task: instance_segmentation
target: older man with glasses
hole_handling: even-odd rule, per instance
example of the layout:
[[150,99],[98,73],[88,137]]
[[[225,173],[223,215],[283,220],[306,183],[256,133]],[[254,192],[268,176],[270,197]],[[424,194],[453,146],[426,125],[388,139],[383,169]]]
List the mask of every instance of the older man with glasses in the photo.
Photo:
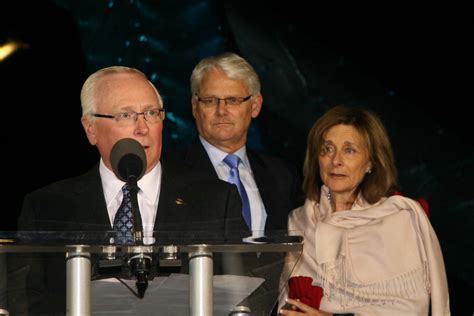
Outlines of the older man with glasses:
[[[221,55],[204,58],[195,67],[191,76],[191,98],[192,110],[199,136],[193,143],[186,147],[168,151],[166,158],[178,162],[193,176],[204,178],[217,178],[236,184],[241,195],[243,204],[242,215],[247,225],[241,228],[255,238],[262,237],[270,231],[281,230],[286,232],[288,213],[302,203],[301,176],[296,168],[279,158],[254,151],[246,146],[248,132],[252,119],[257,118],[262,108],[263,100],[259,78],[255,70],[246,60],[234,53],[225,53]],[[245,260],[243,270],[250,271],[252,264]],[[262,256],[255,265],[261,265],[267,256]],[[276,284],[274,290],[278,290]]]
[[[156,232],[179,231],[183,237],[188,231],[196,231],[192,236],[200,236],[198,231],[204,231],[202,236],[225,234],[244,224],[241,216],[242,204],[236,188],[224,181],[216,179],[198,179],[189,175],[172,164],[160,161],[162,149],[162,135],[165,112],[160,94],[143,73],[136,69],[119,66],[113,66],[96,71],[86,80],[81,91],[82,115],[81,121],[90,144],[96,146],[100,154],[100,161],[86,174],[60,181],[34,191],[25,197],[18,227],[23,231],[113,231],[115,216],[129,192],[123,189],[126,183],[115,174],[111,154],[115,144],[124,139],[132,139],[142,147],[146,158],[143,175],[138,181],[137,197],[145,244],[153,243]],[[28,261],[23,269],[26,273],[29,309],[32,314],[65,314],[66,291],[65,259],[59,254],[38,265]]]

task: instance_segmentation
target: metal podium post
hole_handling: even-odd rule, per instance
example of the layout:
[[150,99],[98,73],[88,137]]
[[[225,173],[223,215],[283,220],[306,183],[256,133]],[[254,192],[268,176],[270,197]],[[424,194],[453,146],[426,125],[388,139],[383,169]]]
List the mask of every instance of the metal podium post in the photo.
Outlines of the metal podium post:
[[91,286],[91,267],[90,254],[87,250],[87,246],[73,246],[75,250],[66,253],[66,269],[67,277],[66,282],[67,286],[66,291],[66,315],[71,316],[87,316],[91,314],[91,302],[90,298]]
[[190,290],[190,316],[213,316],[213,257],[211,252],[204,246],[197,249],[197,250],[189,253],[189,268]]

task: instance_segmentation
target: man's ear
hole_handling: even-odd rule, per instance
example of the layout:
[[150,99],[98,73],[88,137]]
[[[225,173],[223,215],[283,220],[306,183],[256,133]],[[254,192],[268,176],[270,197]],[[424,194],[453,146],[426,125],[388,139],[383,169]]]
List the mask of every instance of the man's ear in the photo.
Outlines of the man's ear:
[[196,118],[196,111],[197,111],[196,109],[198,105],[197,102],[196,98],[193,96],[191,97],[192,111],[193,117]]
[[252,97],[252,110],[251,114],[252,118],[256,118],[259,114],[261,110],[263,102],[263,98],[261,94],[260,93]]
[[96,145],[97,142],[96,137],[95,125],[93,123],[91,118],[86,116],[84,116],[81,118],[81,122],[82,124],[88,139],[91,145]]

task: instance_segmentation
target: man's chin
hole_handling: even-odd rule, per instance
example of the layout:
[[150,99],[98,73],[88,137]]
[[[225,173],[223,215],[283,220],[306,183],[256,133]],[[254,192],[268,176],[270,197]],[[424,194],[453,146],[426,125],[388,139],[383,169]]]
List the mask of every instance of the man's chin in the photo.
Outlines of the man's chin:
[[235,135],[231,133],[220,133],[218,134],[214,134],[212,138],[217,141],[222,142],[228,142],[233,140],[234,138],[235,140]]
[[234,128],[232,126],[228,125],[227,126],[221,125],[223,126],[215,127],[210,134],[211,138],[222,140],[226,140],[231,139],[236,137],[236,133]]

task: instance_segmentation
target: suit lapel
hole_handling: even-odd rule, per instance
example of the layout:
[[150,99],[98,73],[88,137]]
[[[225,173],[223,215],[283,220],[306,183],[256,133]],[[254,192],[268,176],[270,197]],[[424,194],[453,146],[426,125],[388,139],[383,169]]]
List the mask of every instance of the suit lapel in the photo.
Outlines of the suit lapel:
[[200,141],[196,139],[189,147],[185,155],[185,162],[187,166],[191,168],[192,174],[199,177],[204,176],[209,176],[214,178],[218,178],[217,173],[208,155]]
[[[270,172],[265,163],[258,154],[251,150],[247,149],[247,154],[258,189],[267,213],[267,221],[265,226],[265,230],[270,230],[275,229],[275,225],[273,223],[272,216],[277,216],[280,214],[271,214],[268,210],[277,209],[279,208],[274,206],[278,201],[278,193],[275,188],[275,184],[274,175]],[[191,145],[186,153],[185,160],[186,163],[191,169],[192,174],[198,176],[210,176],[215,178],[219,178],[214,168],[207,153],[199,140],[195,140]]]
[[108,215],[106,204],[99,173],[97,165],[82,177],[81,177],[76,186],[74,193],[76,197],[77,207],[75,216],[78,224],[79,230],[98,230],[111,229],[110,222]]
[[276,192],[274,188],[276,183],[274,179],[274,175],[269,171],[264,162],[255,152],[251,150],[247,150],[247,156],[249,160],[251,166],[255,181],[259,191],[261,198],[266,210],[267,214],[267,220],[265,226],[265,231],[274,229],[274,225],[272,222],[272,217],[279,214],[271,214],[269,210],[276,209],[274,204],[278,202],[278,192]]
[[158,225],[161,223],[166,223],[168,218],[173,217],[173,213],[176,209],[172,207],[173,205],[177,189],[178,181],[173,175],[171,171],[167,168],[165,163],[161,162],[162,166],[162,174],[160,192],[157,213],[154,226],[154,231],[159,230]]

